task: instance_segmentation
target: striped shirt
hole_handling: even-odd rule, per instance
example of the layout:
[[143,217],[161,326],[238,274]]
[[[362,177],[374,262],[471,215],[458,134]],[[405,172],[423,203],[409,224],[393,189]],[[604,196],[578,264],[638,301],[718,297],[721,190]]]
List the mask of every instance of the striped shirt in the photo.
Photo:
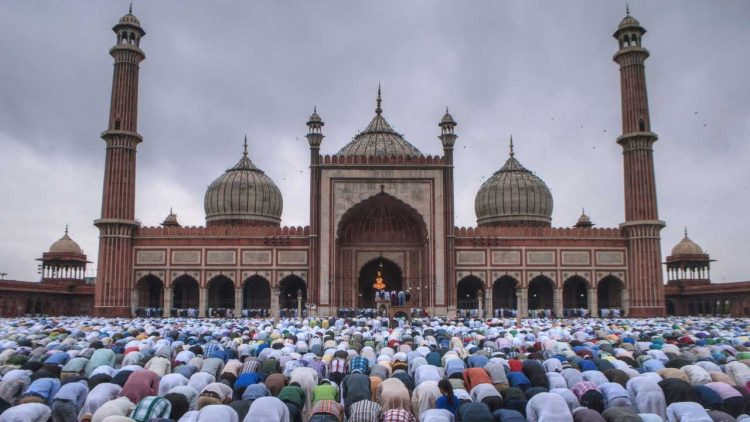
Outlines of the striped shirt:
[[27,377],[19,377],[0,381],[0,397],[8,403],[12,405],[23,391],[27,389],[30,384],[30,379]]

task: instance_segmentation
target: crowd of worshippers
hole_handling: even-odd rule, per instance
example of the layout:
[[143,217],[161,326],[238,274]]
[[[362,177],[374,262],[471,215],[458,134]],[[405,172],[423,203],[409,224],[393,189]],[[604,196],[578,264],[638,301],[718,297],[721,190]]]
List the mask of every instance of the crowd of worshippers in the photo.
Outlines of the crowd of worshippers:
[[750,421],[750,319],[672,317],[657,319],[531,319],[520,322],[510,319],[469,320],[415,319],[396,327],[384,318],[235,319],[111,319],[87,317],[2,319],[0,323],[0,422],[138,422],[169,421],[192,422],[537,422],[663,421],[704,422]]
[[375,301],[380,300],[389,301],[392,306],[405,306],[410,300],[411,295],[410,291],[394,291],[396,290],[390,291],[383,289],[375,291]]

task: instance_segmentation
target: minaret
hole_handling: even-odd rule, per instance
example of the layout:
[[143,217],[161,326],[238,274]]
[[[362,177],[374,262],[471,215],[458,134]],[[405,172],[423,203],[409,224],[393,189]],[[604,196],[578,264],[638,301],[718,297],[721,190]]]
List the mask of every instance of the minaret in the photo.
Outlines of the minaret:
[[314,303],[318,303],[320,294],[319,286],[320,284],[319,263],[320,255],[320,214],[321,202],[320,187],[321,179],[320,156],[320,146],[323,140],[322,128],[324,123],[318,114],[315,106],[314,111],[307,122],[308,130],[307,138],[309,143],[311,157],[310,170],[310,255],[308,277],[308,298]]
[[[438,126],[442,129],[439,138],[443,147],[445,163],[443,179],[444,184],[443,188],[445,227],[445,269],[444,273],[446,278],[444,285],[447,291],[443,294],[448,300],[447,304],[450,310],[451,315],[455,314],[456,304],[454,300],[456,295],[451,292],[456,292],[456,284],[454,266],[455,251],[454,253],[455,237],[454,230],[455,226],[454,215],[453,156],[453,150],[457,137],[454,131],[457,124],[446,106],[446,111]],[[428,287],[429,298],[425,302],[424,298],[422,303],[434,304],[433,298],[435,294]],[[434,285],[431,281],[428,286]]]
[[131,312],[132,266],[132,236],[137,225],[135,215],[136,147],[143,139],[137,132],[137,120],[139,64],[146,56],[138,46],[145,33],[131,9],[113,28],[118,43],[109,50],[114,60],[114,69],[108,129],[100,135],[106,143],[106,153],[101,218],[93,222],[100,229],[100,237],[94,311],[98,316],[129,316]]
[[660,232],[666,223],[658,219],[657,201],[652,147],[658,136],[651,131],[644,66],[644,62],[649,56],[649,51],[642,47],[642,36],[647,32],[635,18],[631,17],[628,10],[627,16],[622,20],[613,36],[618,40],[619,49],[612,59],[620,65],[623,134],[616,141],[623,147],[624,168],[625,222],[620,225],[628,240],[628,266],[627,285],[630,300],[629,315],[634,317],[665,316],[664,286],[662,280]]

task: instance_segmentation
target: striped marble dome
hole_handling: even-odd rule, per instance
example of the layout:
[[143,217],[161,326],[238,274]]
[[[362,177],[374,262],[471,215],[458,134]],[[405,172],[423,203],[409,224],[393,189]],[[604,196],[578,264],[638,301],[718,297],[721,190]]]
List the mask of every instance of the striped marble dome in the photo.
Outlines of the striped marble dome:
[[483,183],[475,198],[475,209],[478,226],[519,226],[523,225],[532,226],[550,226],[553,207],[553,200],[550,191],[545,183],[515,159],[511,143],[511,153],[504,166]]
[[280,191],[272,179],[254,165],[247,155],[247,143],[242,157],[236,165],[232,167],[210,184],[205,195],[204,204],[207,225],[279,225],[283,208],[283,199]]

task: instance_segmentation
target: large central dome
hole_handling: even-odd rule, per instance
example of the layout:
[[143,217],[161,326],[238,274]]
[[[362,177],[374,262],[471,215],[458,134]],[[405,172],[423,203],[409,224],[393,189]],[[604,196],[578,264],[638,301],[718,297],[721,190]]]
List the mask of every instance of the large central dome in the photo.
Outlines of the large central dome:
[[421,157],[423,154],[414,146],[404,139],[402,135],[396,132],[382,116],[381,100],[380,89],[378,89],[377,105],[375,116],[365,130],[356,135],[353,140],[343,147],[336,155],[341,156],[384,156]]
[[514,156],[512,138],[510,156],[502,168],[493,174],[488,180],[484,182],[477,194],[475,201],[475,209],[478,225],[517,226],[550,226],[553,207],[553,200],[550,191],[544,182],[521,164]]
[[272,179],[254,165],[248,157],[247,150],[247,143],[245,140],[245,149],[242,157],[236,165],[227,170],[208,187],[204,200],[204,207],[208,226],[219,225],[279,225],[283,208],[283,199],[280,191]]

